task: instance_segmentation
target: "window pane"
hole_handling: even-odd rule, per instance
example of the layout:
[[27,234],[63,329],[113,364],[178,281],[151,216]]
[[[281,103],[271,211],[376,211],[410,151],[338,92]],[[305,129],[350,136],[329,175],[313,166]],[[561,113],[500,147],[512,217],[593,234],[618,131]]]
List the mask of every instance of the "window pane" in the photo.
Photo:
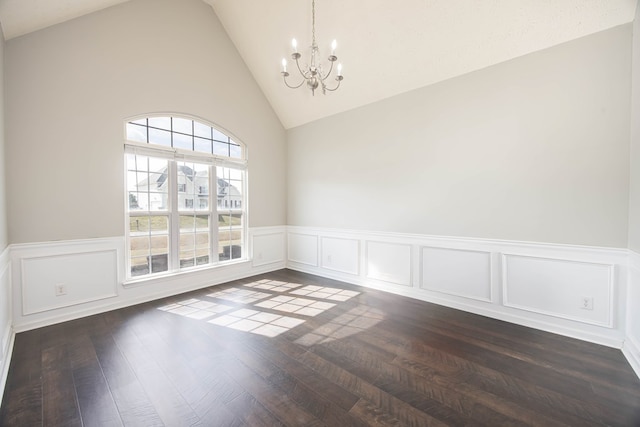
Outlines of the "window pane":
[[154,273],[163,272],[168,270],[168,256],[165,252],[164,254],[155,254],[150,256],[151,264],[151,272]]
[[149,208],[149,197],[148,193],[139,192],[137,193],[136,194],[136,200],[138,204],[138,210],[148,210]]
[[214,141],[213,144],[213,154],[223,156],[229,157],[229,144],[216,141]]
[[232,158],[242,158],[242,151],[240,146],[236,145],[230,145],[230,155],[228,155]]
[[162,211],[167,210],[168,197],[166,193],[149,192],[149,206],[148,210],[153,211]]
[[229,142],[229,137],[223,133],[213,128],[213,139],[224,142]]
[[211,140],[196,137],[194,140],[194,151],[206,153],[212,153],[212,144]]
[[180,267],[182,268],[191,267],[195,265],[195,256],[194,251],[187,251],[183,252],[180,252]]
[[132,235],[137,232],[149,232],[149,217],[145,216],[139,217],[130,217],[130,222],[129,227]]
[[208,230],[209,228],[209,215],[198,215],[196,216],[195,217],[195,226],[197,230]]
[[129,210],[140,210],[140,208],[138,200],[138,194],[135,192],[129,192],[128,200],[129,206]]
[[165,235],[168,231],[168,217],[164,216],[149,216],[150,228],[151,232],[164,232]]
[[152,127],[163,129],[170,131],[171,129],[171,118],[169,117],[154,117],[148,119],[149,126]]
[[191,136],[174,133],[173,136],[173,147],[191,151],[193,151],[193,137]]
[[131,259],[131,275],[132,277],[149,274],[150,270],[149,269],[148,261],[148,257],[137,257]]
[[182,232],[187,231],[191,232],[195,231],[195,227],[194,216],[192,215],[180,215],[179,220],[180,218],[180,231]]
[[151,245],[151,254],[168,254],[168,236],[164,235],[152,235],[150,239]]
[[147,143],[147,130],[146,126],[141,126],[131,123],[127,123],[126,130],[127,140],[141,142]]
[[140,255],[144,255],[148,254],[149,248],[149,240],[147,236],[141,237],[131,237],[130,242],[130,247],[131,255],[134,256]]
[[195,246],[195,237],[193,233],[188,233],[182,234],[181,232],[180,239],[180,250],[183,251],[188,250],[192,250]]
[[212,137],[212,129],[211,127],[204,124],[198,122],[194,122],[194,135],[199,137],[211,139]]
[[148,160],[149,170],[153,172],[157,172],[166,174],[168,166],[168,160],[159,158],[149,158]]
[[149,128],[149,142],[155,144],[165,146],[171,146],[171,132],[157,129]]
[[184,133],[190,135],[194,134],[193,133],[192,124],[192,120],[181,118],[175,118],[174,116],[173,121],[173,131],[176,132]]
[[147,125],[147,119],[145,118],[142,119],[134,120],[129,123],[133,123],[145,126]]
[[207,231],[201,232],[199,231],[195,236],[195,247],[201,250],[203,249],[207,249],[207,254],[210,241],[209,238],[209,232]]

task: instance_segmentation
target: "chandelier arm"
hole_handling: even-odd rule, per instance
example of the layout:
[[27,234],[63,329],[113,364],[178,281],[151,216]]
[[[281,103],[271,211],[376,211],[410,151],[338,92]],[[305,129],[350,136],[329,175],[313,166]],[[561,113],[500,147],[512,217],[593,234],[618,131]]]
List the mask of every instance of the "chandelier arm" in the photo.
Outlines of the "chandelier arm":
[[295,61],[297,67],[300,73],[305,79],[309,79],[311,77],[309,73],[304,72],[301,68],[299,64],[298,57],[292,56]]
[[[336,86],[337,87],[331,88],[327,87],[323,88],[328,91],[336,91],[340,86],[340,84],[343,79],[341,78],[336,78],[337,82],[338,82]],[[341,77],[343,76],[338,76]]]
[[335,61],[330,61],[330,68],[329,70],[323,78],[321,74],[321,80],[323,81],[327,79],[331,74],[333,67]]
[[296,89],[302,86],[306,81],[306,79],[303,79],[300,84],[296,85],[297,86],[292,86],[289,84],[288,83],[286,79],[287,76],[283,74],[283,79],[286,86],[292,89]]

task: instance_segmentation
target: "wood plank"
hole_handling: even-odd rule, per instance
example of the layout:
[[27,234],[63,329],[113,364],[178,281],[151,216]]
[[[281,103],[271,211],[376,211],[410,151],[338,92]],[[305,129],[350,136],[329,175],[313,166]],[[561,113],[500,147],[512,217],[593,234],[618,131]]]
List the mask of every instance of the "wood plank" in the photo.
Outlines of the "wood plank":
[[[0,416],[1,426],[147,425],[312,426],[440,426],[444,425],[580,427],[640,425],[640,381],[619,351],[403,297],[288,270],[282,270],[135,306],[17,334]],[[358,291],[357,295],[313,316],[257,307],[253,303],[211,298],[210,293],[225,290],[258,291],[252,287],[259,280],[297,283],[303,286],[319,286]],[[240,308],[299,318],[305,322],[273,338],[208,323],[209,319],[226,314],[204,313],[191,319],[187,309],[173,313],[158,308],[192,299],[203,307],[212,301]],[[275,296],[301,297],[286,290],[261,290],[265,300]]]

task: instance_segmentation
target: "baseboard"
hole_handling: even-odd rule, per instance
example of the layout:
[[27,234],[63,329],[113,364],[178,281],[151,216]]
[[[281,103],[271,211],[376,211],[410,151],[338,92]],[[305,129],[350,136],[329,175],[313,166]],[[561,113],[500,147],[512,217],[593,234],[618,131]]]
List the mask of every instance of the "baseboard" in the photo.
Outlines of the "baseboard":
[[15,333],[10,329],[6,347],[7,348],[3,348],[2,360],[0,364],[0,376],[0,402],[2,402],[3,397],[6,386],[14,346],[15,338]]
[[[627,263],[629,250],[624,249],[471,238],[465,238],[292,226],[288,228],[288,249],[287,268],[417,299],[557,334],[616,348],[622,348],[625,339]],[[591,305],[584,308],[580,304],[586,298]]]
[[627,337],[624,343],[622,350],[623,353],[629,363],[634,370],[637,376],[640,378],[640,344],[631,337]]

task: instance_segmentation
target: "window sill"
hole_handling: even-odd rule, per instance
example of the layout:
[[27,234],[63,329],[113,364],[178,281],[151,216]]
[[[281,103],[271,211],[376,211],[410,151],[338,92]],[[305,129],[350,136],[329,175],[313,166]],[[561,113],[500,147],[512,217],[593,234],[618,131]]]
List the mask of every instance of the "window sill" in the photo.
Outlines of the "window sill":
[[245,258],[239,258],[241,259],[217,264],[191,268],[184,270],[165,273],[160,273],[156,275],[146,276],[142,278],[133,278],[125,280],[121,283],[124,288],[132,288],[145,285],[149,285],[162,282],[167,280],[196,274],[209,272],[243,264],[249,263],[251,259]]

